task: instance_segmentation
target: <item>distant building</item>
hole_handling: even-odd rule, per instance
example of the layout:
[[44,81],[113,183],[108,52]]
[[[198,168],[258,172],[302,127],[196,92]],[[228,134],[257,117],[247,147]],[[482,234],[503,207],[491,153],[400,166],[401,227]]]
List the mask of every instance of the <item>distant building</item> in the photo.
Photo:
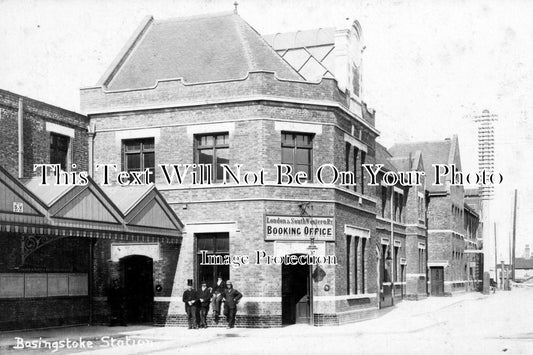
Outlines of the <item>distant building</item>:
[[[463,185],[450,185],[450,173],[445,177],[441,185],[436,185],[436,174],[434,164],[455,165],[457,169],[461,171],[461,162],[457,136],[441,141],[410,143],[401,143],[393,146],[389,150],[393,156],[407,156],[418,151],[422,153],[426,175],[426,188],[429,196],[428,215],[428,261],[431,295],[440,295],[472,289],[475,283],[471,275],[479,275],[479,271],[473,271],[472,269],[479,270],[481,253],[470,251],[477,248],[477,240],[473,234],[477,235],[477,225],[474,220],[480,216],[472,209],[465,205]],[[467,235],[467,229],[471,236]],[[475,227],[476,232],[472,232]]]
[[[426,194],[427,179],[424,175],[420,174],[420,181],[411,181],[415,185],[405,190],[403,197],[405,201],[405,218],[403,222],[405,225],[406,240],[405,263],[406,273],[405,277],[406,285],[406,296],[410,299],[419,299],[427,297],[428,293],[428,276],[427,272],[428,254],[427,213],[427,208],[428,200]],[[399,154],[389,157],[390,161],[398,171],[407,172],[425,172],[423,153],[419,149],[404,155]]]
[[515,281],[525,281],[533,278],[533,258],[531,258],[530,246],[526,243],[524,250],[524,256],[521,258],[519,257],[515,259]]
[[518,281],[524,281],[533,278],[533,259],[529,258],[516,258],[515,261],[515,280]]

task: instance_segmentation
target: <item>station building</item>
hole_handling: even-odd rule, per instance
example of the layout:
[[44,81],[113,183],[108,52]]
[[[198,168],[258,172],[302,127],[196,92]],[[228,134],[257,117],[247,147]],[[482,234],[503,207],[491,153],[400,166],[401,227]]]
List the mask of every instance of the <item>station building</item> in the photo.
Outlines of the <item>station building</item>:
[[[154,186],[129,187],[119,191],[112,187],[100,187],[89,177],[84,185],[76,185],[71,182],[56,186],[52,171],[42,174],[33,170],[33,164],[56,164],[62,171],[62,180],[69,173],[87,170],[88,156],[88,120],[85,116],[0,89],[0,310],[0,330],[45,327],[92,323],[102,314],[109,314],[105,296],[110,277],[119,279],[129,296],[125,302],[132,321],[151,320],[151,312],[137,312],[137,306],[150,311],[153,294],[153,284],[162,287],[172,282],[166,279],[171,273],[176,248],[180,248],[182,224]],[[130,251],[139,250],[140,246],[151,253],[150,258],[140,256]],[[42,185],[43,175],[47,180],[48,186]]]
[[[363,46],[362,29],[357,21],[344,28],[327,28],[262,36],[234,12],[165,20],[145,19],[96,85],[81,90],[82,115],[0,90],[0,195],[5,197],[0,205],[0,304],[11,312],[0,324],[0,329],[108,322],[110,310],[106,298],[111,281],[117,278],[128,296],[124,300],[129,322],[162,325],[187,325],[181,296],[187,282],[214,284],[219,275],[244,293],[237,316],[237,326],[274,327],[297,323],[335,325],[373,317],[380,308],[390,306],[403,299],[417,299],[465,288],[476,277],[467,250],[475,250],[476,221],[477,211],[464,203],[462,188],[432,189],[423,178],[421,186],[406,187],[401,184],[369,186],[369,175],[362,164],[380,165],[379,180],[388,172],[425,171],[429,180],[432,162],[460,162],[457,139],[437,143],[396,145],[388,151],[376,141],[375,113],[363,102],[361,73]],[[33,164],[57,164],[65,175],[88,171],[86,185],[42,186],[42,175],[33,169]],[[137,173],[144,185],[118,184],[119,171]],[[305,260],[308,254],[321,261],[316,265],[290,264],[282,260]],[[308,174],[300,183],[289,182],[288,171]]]
[[[82,89],[82,109],[89,117],[94,130],[92,164],[118,163],[122,170],[153,169],[155,185],[184,224],[182,243],[172,289],[165,288],[154,300],[155,324],[186,324],[181,295],[188,279],[193,279],[196,287],[203,281],[213,284],[218,275],[230,280],[244,295],[237,317],[237,326],[271,327],[312,320],[315,325],[340,324],[372,316],[380,306],[380,289],[378,285],[378,267],[383,249],[376,233],[376,190],[368,188],[362,163],[375,164],[375,116],[360,98],[362,38],[361,29],[357,21],[345,29],[317,30],[313,32],[316,43],[293,41],[314,64],[310,68],[300,71],[261,36],[235,12],[159,21],[147,18],[96,86]],[[335,256],[336,264],[312,266],[311,274],[308,266],[257,263],[257,253],[275,256],[308,254],[313,247],[317,256]],[[189,173],[180,184],[175,178],[169,183],[159,164],[210,164],[215,167],[210,174],[211,184],[192,179]],[[330,164],[355,175],[355,185],[321,184],[315,174],[318,168]],[[224,183],[224,162],[234,169],[241,164],[241,179],[245,172],[265,173],[262,184]],[[281,184],[276,181],[276,164],[287,164],[292,170],[309,173],[306,185]],[[204,265],[201,255],[224,256],[249,255],[248,265]],[[332,179],[332,168],[325,166],[324,180]]]

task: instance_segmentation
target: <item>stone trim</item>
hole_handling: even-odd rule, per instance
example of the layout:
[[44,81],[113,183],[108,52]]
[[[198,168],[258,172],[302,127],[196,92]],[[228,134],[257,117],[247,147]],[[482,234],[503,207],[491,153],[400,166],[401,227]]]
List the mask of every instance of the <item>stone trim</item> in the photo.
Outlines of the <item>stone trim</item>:
[[318,135],[322,135],[322,124],[308,123],[287,122],[285,121],[275,121],[275,125],[274,129],[277,131],[289,131],[293,132],[312,133]]
[[349,300],[353,299],[372,298],[376,298],[378,294],[374,293],[365,293],[363,294],[356,294],[344,295],[322,296],[315,296],[314,295],[313,300],[318,302],[335,301]]
[[75,130],[72,128],[57,124],[50,122],[46,122],[46,131],[55,133],[72,138],[75,138]]

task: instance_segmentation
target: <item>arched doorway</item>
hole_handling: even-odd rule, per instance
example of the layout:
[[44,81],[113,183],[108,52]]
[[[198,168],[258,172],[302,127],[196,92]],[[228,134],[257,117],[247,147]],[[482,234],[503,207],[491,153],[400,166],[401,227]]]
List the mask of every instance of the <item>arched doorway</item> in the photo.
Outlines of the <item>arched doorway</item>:
[[151,323],[152,321],[154,295],[153,288],[153,260],[148,257],[140,255],[132,255],[120,259],[120,264],[122,283],[125,295],[125,303],[126,315],[128,323]]
[[309,323],[309,265],[288,265],[282,264],[282,324]]

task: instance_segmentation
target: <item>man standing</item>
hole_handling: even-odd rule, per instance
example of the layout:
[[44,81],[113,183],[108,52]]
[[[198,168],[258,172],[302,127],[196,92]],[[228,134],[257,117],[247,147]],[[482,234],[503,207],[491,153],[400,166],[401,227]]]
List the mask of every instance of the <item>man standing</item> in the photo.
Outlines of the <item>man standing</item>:
[[192,287],[193,280],[189,279],[187,282],[187,289],[184,291],[182,299],[185,305],[185,310],[187,315],[188,321],[188,329],[198,329],[197,320],[197,293]]
[[214,286],[213,289],[213,293],[212,306],[215,322],[217,325],[219,321],[219,320],[223,295],[226,289],[226,285],[221,276],[218,276],[217,282]]
[[237,305],[239,301],[243,296],[239,291],[233,288],[232,282],[229,279],[226,283],[227,288],[224,294],[224,313],[227,319],[228,323],[228,328],[232,328],[234,327],[237,310]]
[[209,310],[209,306],[211,298],[211,292],[207,287],[207,286],[206,282],[202,282],[201,287],[201,289],[198,293],[200,312],[200,328],[207,328],[207,323],[206,318]]

